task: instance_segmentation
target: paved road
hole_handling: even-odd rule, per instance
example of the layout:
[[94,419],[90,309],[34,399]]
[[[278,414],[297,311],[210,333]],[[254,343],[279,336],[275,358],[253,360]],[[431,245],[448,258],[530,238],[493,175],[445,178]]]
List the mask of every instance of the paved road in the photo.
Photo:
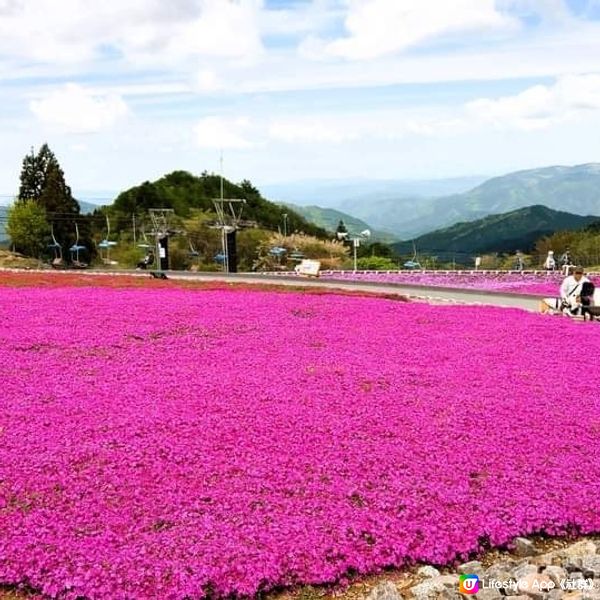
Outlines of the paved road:
[[540,297],[527,294],[509,294],[491,291],[471,290],[460,288],[447,288],[389,283],[384,283],[330,279],[323,277],[317,279],[290,275],[282,275],[251,273],[226,274],[222,273],[195,273],[176,271],[168,271],[167,276],[173,279],[190,279],[206,281],[224,281],[246,283],[265,283],[290,286],[317,287],[379,293],[404,295],[414,298],[422,298],[453,302],[523,308],[529,310],[537,311],[539,307]]
[[[253,284],[262,283],[287,286],[316,287],[334,289],[370,292],[382,294],[396,294],[418,299],[469,304],[476,304],[522,308],[528,310],[537,311],[539,307],[540,297],[527,294],[509,294],[498,292],[459,288],[433,287],[429,286],[330,279],[326,277],[310,278],[294,275],[251,273],[228,274],[217,272],[205,272],[197,273],[185,271],[166,271],[165,274],[171,279],[233,282]],[[103,270],[92,269],[75,272],[81,275],[95,276],[100,274],[149,276],[150,272],[135,270]],[[65,271],[42,270],[43,273],[64,273]],[[0,269],[0,271],[14,271],[19,269]]]

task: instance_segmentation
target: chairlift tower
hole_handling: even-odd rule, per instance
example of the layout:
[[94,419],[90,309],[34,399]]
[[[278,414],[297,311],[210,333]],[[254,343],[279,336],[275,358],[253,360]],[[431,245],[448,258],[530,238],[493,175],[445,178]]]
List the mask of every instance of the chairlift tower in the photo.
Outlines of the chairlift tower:
[[[153,228],[152,233],[155,237],[157,275],[161,277],[162,271],[162,259],[165,259],[167,269],[168,267],[168,256],[167,252],[169,229],[168,224],[170,216],[174,214],[174,209],[157,208],[155,209],[148,209]],[[162,240],[166,240],[165,245],[160,244]]]
[[[237,272],[236,233],[239,228],[241,217],[246,200],[237,198],[227,199],[222,197],[217,199],[213,199],[213,203],[217,214],[217,228],[221,229],[221,237],[223,258],[223,272]],[[232,259],[230,265],[230,256]]]
[[214,207],[217,214],[217,223],[216,228],[221,229],[221,237],[223,261],[223,272],[237,272],[236,232],[239,227],[244,205],[246,204],[246,200],[238,198],[228,199],[224,197],[223,158],[223,154],[221,151],[220,160],[220,197],[213,200]]

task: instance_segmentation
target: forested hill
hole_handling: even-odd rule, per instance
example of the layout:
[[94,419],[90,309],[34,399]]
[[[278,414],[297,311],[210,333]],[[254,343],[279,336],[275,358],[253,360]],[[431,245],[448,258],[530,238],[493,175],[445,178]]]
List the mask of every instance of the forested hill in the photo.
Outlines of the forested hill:
[[[214,211],[213,199],[220,197],[221,179],[219,175],[204,172],[201,176],[195,176],[185,171],[175,171],[154,182],[145,182],[119,194],[111,207],[114,211],[126,214],[142,214],[150,208],[172,208],[180,217],[188,217],[194,208],[209,212]],[[272,230],[277,230],[283,227],[285,213],[287,232],[301,231],[322,238],[331,237],[331,233],[309,222],[294,211],[286,207],[280,206],[263,198],[258,189],[245,179],[238,185],[223,179],[223,198],[246,199],[242,219],[256,221],[259,227]]]
[[[461,222],[449,227],[415,238],[414,242],[419,251],[438,254],[445,257],[450,253],[475,253],[529,251],[533,248],[536,241],[543,237],[559,231],[569,230],[573,231],[580,230],[599,221],[599,216],[584,216],[553,210],[541,205],[536,205],[504,213],[487,216],[482,219],[466,222]],[[395,244],[394,247],[398,253],[409,253],[413,247],[413,241]]]

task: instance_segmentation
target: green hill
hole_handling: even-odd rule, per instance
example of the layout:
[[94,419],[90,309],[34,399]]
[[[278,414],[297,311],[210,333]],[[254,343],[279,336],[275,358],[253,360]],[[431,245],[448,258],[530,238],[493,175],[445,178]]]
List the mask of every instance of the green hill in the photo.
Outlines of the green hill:
[[[145,182],[119,194],[109,210],[124,214],[142,214],[150,208],[172,208],[179,217],[188,217],[194,208],[209,212],[214,211],[213,199],[220,197],[221,178],[217,175],[204,172],[201,176],[196,176],[184,171],[175,171],[154,182]],[[243,219],[256,222],[262,228],[277,231],[283,227],[283,215],[287,213],[287,229],[289,233],[299,231],[326,239],[332,235],[322,228],[310,223],[303,217],[294,211],[264,199],[260,193],[249,181],[245,180],[238,185],[223,179],[223,198],[245,199],[246,203],[243,210]]]
[[[541,205],[535,205],[504,213],[492,215],[470,222],[463,222],[417,237],[414,241],[418,251],[424,253],[434,253],[441,258],[455,254],[481,254],[493,252],[510,253],[519,250],[528,252],[539,238],[563,230],[580,230],[594,222],[598,221],[599,217],[591,216],[581,216],[565,212],[556,211]],[[413,242],[402,242],[394,245],[395,250],[402,255],[412,252]]]

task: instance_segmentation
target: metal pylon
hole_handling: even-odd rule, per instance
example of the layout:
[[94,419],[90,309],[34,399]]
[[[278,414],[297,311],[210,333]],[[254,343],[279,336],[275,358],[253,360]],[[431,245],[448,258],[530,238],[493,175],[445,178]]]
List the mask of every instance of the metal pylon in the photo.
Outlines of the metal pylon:
[[222,236],[223,268],[224,272],[229,272],[229,255],[226,234],[238,230],[244,206],[247,200],[238,198],[230,199],[222,198],[212,199],[217,215],[218,226],[221,230]]
[[152,223],[153,229],[152,233],[155,237],[155,248],[156,252],[155,256],[157,273],[161,274],[161,261],[160,250],[161,252],[160,240],[166,236],[168,236],[169,229],[168,225],[169,217],[174,214],[174,209],[159,208],[154,209],[147,209]]

